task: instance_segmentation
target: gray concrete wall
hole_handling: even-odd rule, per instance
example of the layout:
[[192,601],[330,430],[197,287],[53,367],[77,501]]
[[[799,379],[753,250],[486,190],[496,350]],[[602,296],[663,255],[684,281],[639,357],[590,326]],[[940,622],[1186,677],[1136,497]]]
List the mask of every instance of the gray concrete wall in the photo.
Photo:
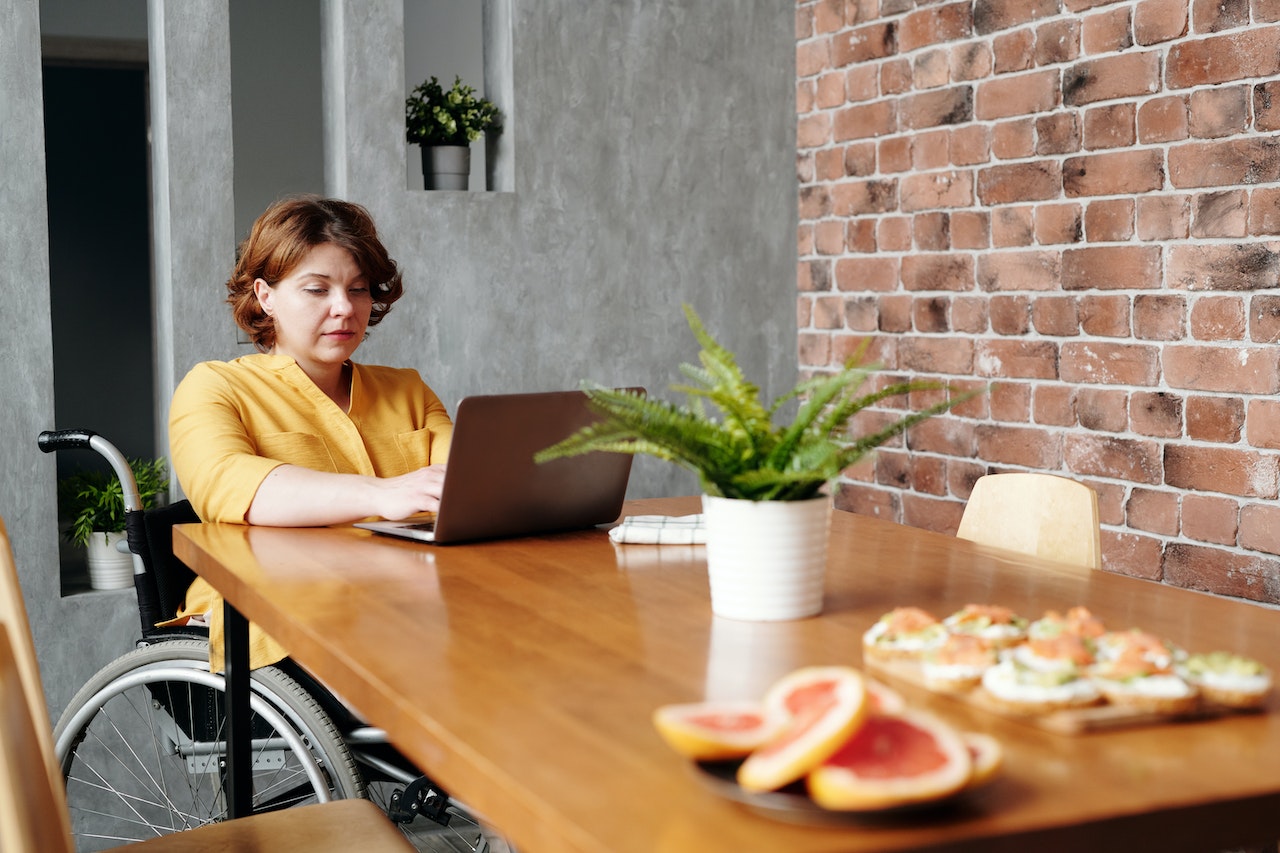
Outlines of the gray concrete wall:
[[[679,306],[690,301],[771,396],[790,386],[796,374],[795,277],[794,9],[784,4],[746,4],[732,0],[485,0],[485,91],[506,113],[506,131],[488,150],[495,192],[450,193],[407,189],[403,118],[405,63],[401,0],[322,0],[321,19],[325,191],[363,203],[373,211],[386,242],[405,270],[409,292],[361,351],[361,360],[417,367],[451,408],[467,393],[575,387],[581,379],[644,385],[659,394],[677,377],[676,364],[697,355]],[[15,535],[53,709],[58,709],[94,668],[127,644],[132,618],[121,595],[58,599],[54,580],[39,567],[55,564],[52,467],[28,449],[48,410],[47,304],[39,306],[47,264],[43,256],[40,106],[35,0],[0,0],[0,84],[3,163],[24,163],[23,170],[4,169],[0,209],[0,268],[7,294],[36,292],[34,318],[13,311],[11,370],[0,381],[13,404],[0,423],[6,439],[0,508]],[[195,361],[237,354],[220,290],[234,252],[227,0],[150,1],[156,160],[158,382],[164,396]],[[693,493],[693,479],[641,459],[632,494]]]

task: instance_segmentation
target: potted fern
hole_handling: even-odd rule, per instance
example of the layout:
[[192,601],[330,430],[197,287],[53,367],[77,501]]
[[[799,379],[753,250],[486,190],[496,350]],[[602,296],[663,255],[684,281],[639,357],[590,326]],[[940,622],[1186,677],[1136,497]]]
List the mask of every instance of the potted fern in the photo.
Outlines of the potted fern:
[[406,141],[421,146],[425,189],[467,190],[470,171],[470,145],[486,131],[501,131],[501,116],[496,106],[487,99],[476,97],[474,87],[463,84],[459,76],[452,87],[446,92],[434,76],[415,88],[406,100]]
[[[689,397],[684,405],[597,385],[584,388],[600,419],[534,457],[539,461],[596,451],[648,454],[694,471],[702,487],[712,608],[717,615],[748,620],[796,619],[821,611],[831,504],[826,487],[850,466],[887,441],[976,393],[953,395],[926,408],[902,416],[866,435],[849,436],[849,424],[858,413],[891,397],[942,386],[926,382],[895,382],[867,393],[858,393],[877,368],[861,362],[861,352],[836,372],[807,378],[767,407],[761,402],[758,387],[745,379],[734,355],[713,338],[692,308],[684,306],[688,324],[701,346],[700,365],[680,365],[689,383],[671,387]],[[775,424],[775,418],[791,400],[799,406],[791,423]],[[719,417],[707,412],[707,403],[719,411]]]
[[[125,527],[123,493],[119,479],[112,473],[98,470],[80,469],[58,482],[58,506],[60,515],[70,522],[64,537],[68,542],[85,548],[91,586],[95,589],[112,589],[133,586],[133,557],[127,550],[121,551]],[[165,459],[129,459],[144,508],[155,508],[169,487],[169,478]]]

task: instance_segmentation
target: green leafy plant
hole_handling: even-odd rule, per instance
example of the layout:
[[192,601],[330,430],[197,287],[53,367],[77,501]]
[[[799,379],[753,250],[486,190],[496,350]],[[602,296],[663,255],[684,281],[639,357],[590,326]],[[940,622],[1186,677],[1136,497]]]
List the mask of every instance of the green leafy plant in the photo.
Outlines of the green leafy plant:
[[456,77],[453,87],[446,92],[434,76],[415,88],[406,100],[406,138],[408,142],[424,145],[469,145],[487,130],[501,131],[501,114],[495,105],[486,99],[476,97],[474,88],[462,83],[460,77]]
[[[80,470],[60,480],[58,486],[58,512],[71,522],[65,536],[67,541],[80,546],[86,546],[93,532],[122,532],[125,525],[122,487],[118,478],[112,473],[96,470]],[[150,509],[159,505],[159,497],[169,489],[169,478],[165,459],[130,459],[129,463],[134,475],[144,508]]]
[[[820,490],[866,454],[907,429],[972,397],[978,390],[952,396],[861,437],[848,437],[849,422],[862,410],[889,398],[915,391],[943,389],[937,382],[898,381],[864,395],[857,392],[879,367],[860,363],[864,352],[857,353],[838,372],[805,379],[766,408],[760,400],[759,388],[745,379],[733,355],[709,334],[692,308],[685,305],[686,320],[701,346],[700,365],[682,364],[679,368],[692,384],[673,385],[671,390],[688,394],[688,404],[678,405],[641,394],[587,383],[583,388],[601,419],[534,456],[538,462],[595,451],[652,455],[696,472],[707,495],[757,501],[797,501],[819,496]],[[797,415],[788,425],[774,425],[774,418],[789,400],[799,400]],[[723,417],[708,416],[704,401],[718,409]]]

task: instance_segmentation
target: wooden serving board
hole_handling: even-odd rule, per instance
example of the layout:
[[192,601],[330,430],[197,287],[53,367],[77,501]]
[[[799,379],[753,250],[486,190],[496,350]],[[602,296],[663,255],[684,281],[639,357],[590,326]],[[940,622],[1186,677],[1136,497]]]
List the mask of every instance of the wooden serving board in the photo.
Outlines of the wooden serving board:
[[1019,713],[998,702],[979,686],[968,690],[947,691],[934,689],[925,684],[920,665],[916,662],[907,660],[881,661],[866,658],[863,666],[869,672],[916,686],[1001,716],[1056,733],[1072,735],[1125,727],[1160,724],[1221,716],[1233,711],[1228,708],[1201,700],[1193,711],[1180,714],[1163,714],[1106,703],[1078,709],[1060,710],[1043,713]]

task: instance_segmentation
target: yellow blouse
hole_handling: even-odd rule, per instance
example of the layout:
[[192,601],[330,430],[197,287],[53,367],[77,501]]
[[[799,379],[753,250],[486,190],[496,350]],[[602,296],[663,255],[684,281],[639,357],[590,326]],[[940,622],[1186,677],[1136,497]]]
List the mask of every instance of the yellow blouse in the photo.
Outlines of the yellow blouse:
[[[311,381],[291,357],[256,353],[227,362],[207,362],[196,365],[176,388],[170,408],[169,433],[173,471],[202,520],[243,523],[259,486],[271,470],[285,463],[321,471],[385,477],[395,476],[447,460],[452,424],[442,403],[415,370],[353,364],[350,412],[345,413]],[[222,670],[222,600],[213,588],[199,578],[191,585],[175,623],[203,613],[209,618],[211,669]],[[250,664],[253,669],[286,658],[288,652],[255,626],[250,625]]]

